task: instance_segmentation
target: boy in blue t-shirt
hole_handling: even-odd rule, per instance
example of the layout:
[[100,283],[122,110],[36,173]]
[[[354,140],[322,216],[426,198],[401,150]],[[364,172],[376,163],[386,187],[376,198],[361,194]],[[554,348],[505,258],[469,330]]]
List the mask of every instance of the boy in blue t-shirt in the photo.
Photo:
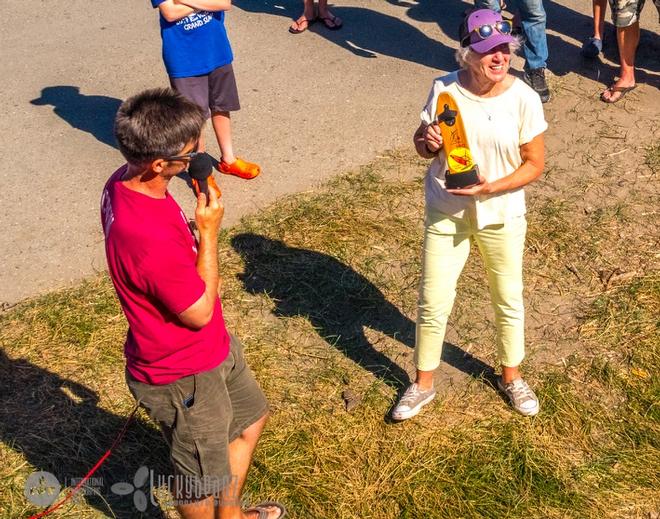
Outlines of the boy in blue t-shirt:
[[[183,95],[203,108],[211,119],[222,157],[217,169],[224,173],[250,179],[260,174],[260,167],[235,156],[232,143],[230,112],[241,109],[232,65],[233,55],[224,24],[225,11],[231,8],[231,0],[151,0],[153,8],[159,8],[163,58],[171,86]],[[200,138],[199,151],[205,151],[204,141]]]

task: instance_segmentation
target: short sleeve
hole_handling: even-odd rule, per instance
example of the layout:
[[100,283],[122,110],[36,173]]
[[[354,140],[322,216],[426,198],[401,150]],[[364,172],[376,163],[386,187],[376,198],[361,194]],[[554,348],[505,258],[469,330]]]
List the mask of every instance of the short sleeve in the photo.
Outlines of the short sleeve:
[[433,120],[435,112],[434,105],[434,100],[437,96],[436,95],[436,83],[435,80],[429,93],[427,100],[420,114],[420,118],[422,122],[427,125],[430,124]]
[[155,8],[156,8],[161,4],[167,0],[151,0],[152,7]]
[[545,119],[542,103],[539,96],[529,87],[522,99],[522,106],[519,130],[520,145],[530,143],[534,138],[547,130],[548,125]]
[[142,279],[142,285],[147,294],[154,297],[166,307],[172,313],[179,314],[198,301],[205,291],[206,285],[197,272],[195,260],[191,256],[191,251],[185,249],[179,244],[169,242],[167,245],[150,248],[153,252],[142,261],[139,269]]
[[455,71],[444,76],[436,78],[434,81],[426,102],[424,107],[420,114],[420,118],[423,123],[427,125],[432,123],[435,119],[436,104],[440,93],[446,90],[451,84],[456,82],[458,77],[458,71]]

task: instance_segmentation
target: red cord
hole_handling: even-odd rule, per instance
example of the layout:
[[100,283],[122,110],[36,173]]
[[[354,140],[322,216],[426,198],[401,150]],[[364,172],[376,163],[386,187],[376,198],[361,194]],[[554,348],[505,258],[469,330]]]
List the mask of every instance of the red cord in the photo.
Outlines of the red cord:
[[128,427],[139,407],[138,403],[129,416],[124,425],[110,447],[92,468],[68,494],[58,503],[37,514],[30,516],[29,519],[39,519],[55,511],[72,498],[84,484],[96,471],[110,455],[114,449],[123,437]]

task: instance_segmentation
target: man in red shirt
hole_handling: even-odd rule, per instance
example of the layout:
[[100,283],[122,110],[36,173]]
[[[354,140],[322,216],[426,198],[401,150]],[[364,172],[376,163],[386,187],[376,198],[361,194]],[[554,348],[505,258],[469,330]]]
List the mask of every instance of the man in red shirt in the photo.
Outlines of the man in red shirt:
[[129,324],[125,345],[126,379],[131,392],[161,428],[168,443],[175,472],[173,493],[183,519],[279,519],[285,515],[284,507],[276,503],[268,503],[243,511],[240,506],[240,495],[256,445],[267,418],[268,404],[244,359],[240,342],[227,332],[218,295],[219,282],[217,252],[217,239],[224,209],[214,192],[199,195],[195,215],[200,238],[197,242],[182,211],[167,190],[169,181],[187,168],[195,153],[205,119],[204,111],[169,88],[144,91],[126,101],[119,108],[115,123],[115,134],[121,153],[128,162],[111,176],[103,191],[101,213],[109,272]]

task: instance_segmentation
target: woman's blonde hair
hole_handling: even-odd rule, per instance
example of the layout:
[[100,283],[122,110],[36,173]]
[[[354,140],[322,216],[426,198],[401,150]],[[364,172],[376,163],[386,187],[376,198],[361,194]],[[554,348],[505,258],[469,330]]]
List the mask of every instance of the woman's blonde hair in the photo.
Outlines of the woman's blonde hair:
[[[465,69],[467,65],[468,57],[470,54],[474,54],[474,51],[468,46],[459,46],[455,53],[455,58],[458,64],[461,69]],[[518,36],[514,36],[514,40],[509,45],[509,49],[512,54],[516,52],[520,49],[522,45],[522,39]]]

